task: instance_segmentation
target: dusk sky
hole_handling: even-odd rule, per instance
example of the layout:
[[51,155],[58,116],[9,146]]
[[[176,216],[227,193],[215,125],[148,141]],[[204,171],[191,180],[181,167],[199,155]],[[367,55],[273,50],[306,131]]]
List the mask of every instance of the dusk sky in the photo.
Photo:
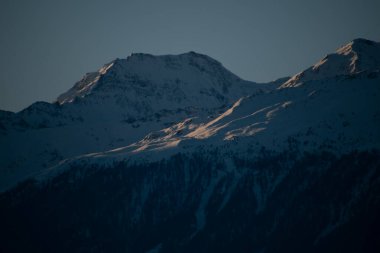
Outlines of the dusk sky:
[[313,64],[328,53],[335,51],[338,47],[358,37],[380,41],[380,0],[287,0],[217,0],[187,1],[175,0],[151,1],[139,0],[89,1],[67,0],[63,1],[49,0],[0,0],[0,110],[18,111],[36,101],[54,101],[58,95],[66,91],[87,72],[94,71],[115,58],[125,58],[133,52],[157,54],[177,54],[193,51],[209,55],[222,63],[225,67],[244,79],[260,82],[264,82],[294,74]]

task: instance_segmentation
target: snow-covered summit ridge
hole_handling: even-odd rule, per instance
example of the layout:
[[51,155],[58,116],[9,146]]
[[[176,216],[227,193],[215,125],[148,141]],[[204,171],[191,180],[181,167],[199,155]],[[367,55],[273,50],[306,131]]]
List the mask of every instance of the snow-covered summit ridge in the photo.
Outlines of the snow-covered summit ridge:
[[380,43],[360,38],[352,41],[336,50],[334,54],[329,54],[314,65],[307,69],[297,74],[283,84],[280,88],[293,87],[300,85],[306,81],[327,79],[345,75],[354,75],[364,71],[371,72],[380,70]]
[[205,55],[193,52],[189,52],[184,54],[174,55],[167,55],[155,56],[150,54],[138,53],[134,53],[124,59],[116,59],[109,63],[104,65],[102,68],[95,72],[88,73],[68,91],[58,97],[57,101],[61,104],[73,102],[75,99],[85,97],[98,90],[110,90],[143,89],[147,87],[154,89],[161,85],[173,89],[177,88],[181,81],[185,81],[185,89],[192,90],[196,89],[207,88],[210,79],[213,90],[223,93],[228,93],[231,83],[240,82],[244,81],[223,67],[221,63],[210,57]]
[[102,119],[115,121],[134,119],[149,120],[157,117],[161,118],[168,114],[173,115],[179,111],[190,115],[201,112],[212,114],[221,108],[232,105],[235,101],[242,97],[259,92],[265,92],[276,88],[281,84],[276,82],[261,84],[243,80],[226,69],[222,64],[208,56],[192,52],[182,54],[156,56],[142,53],[133,54],[124,59],[117,59],[103,66],[100,70],[87,74],[68,91],[57,98],[64,112],[69,108],[70,113],[81,114],[84,121],[96,122],[101,115]]
[[83,76],[81,80],[76,83],[73,88],[62,94],[57,98],[57,101],[61,104],[71,102],[78,96],[83,96],[90,93],[92,90],[96,85],[101,77],[102,76],[106,74],[109,69],[113,66],[114,62],[114,61],[111,62],[107,64],[106,64],[100,69],[97,72],[93,72],[87,73]]

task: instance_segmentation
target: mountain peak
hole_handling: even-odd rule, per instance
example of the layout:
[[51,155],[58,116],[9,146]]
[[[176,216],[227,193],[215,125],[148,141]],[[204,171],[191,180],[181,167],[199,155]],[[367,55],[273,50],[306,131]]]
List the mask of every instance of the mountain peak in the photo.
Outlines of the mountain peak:
[[[219,62],[208,56],[191,51],[177,55],[161,55],[157,56],[143,53],[134,53],[123,59],[116,59],[104,66],[96,72],[88,73],[67,92],[58,97],[57,102],[62,105],[67,105],[71,108],[90,108],[93,113],[94,106],[101,105],[104,117],[114,117],[104,109],[111,108],[107,111],[122,111],[127,118],[147,118],[169,110],[194,112],[198,110],[210,110],[231,104],[240,97],[246,96],[259,90],[265,90],[272,89],[274,85],[264,85],[242,80],[225,68]],[[99,113],[92,116],[88,113],[85,117],[97,119]]]
[[380,43],[365,39],[361,38],[356,38],[358,39],[355,39],[343,46],[338,49],[337,49],[336,53],[339,54],[347,55],[354,52],[358,54],[363,53],[371,53],[371,51],[375,50],[379,51],[380,45]]
[[[228,92],[228,88],[232,83],[242,81],[241,79],[223,67],[223,65],[209,56],[190,51],[179,55],[154,55],[143,53],[133,53],[126,58],[122,59],[118,58],[105,65],[97,71],[88,73],[68,91],[58,97],[57,101],[61,104],[73,102],[77,98],[82,98],[99,90],[105,91],[116,90],[123,91],[124,94],[127,90],[131,93],[131,89],[137,90],[146,89],[149,85],[154,90],[164,87],[175,90],[179,88],[179,83],[187,84],[187,88],[199,90],[212,89],[213,94],[220,89],[221,94]],[[151,90],[145,94],[153,93]]]
[[[133,53],[125,59],[126,61],[131,62],[138,62],[155,61],[156,63],[160,61],[169,62],[178,62],[182,64],[190,64],[190,65],[196,62],[196,63],[203,64],[208,64],[216,66],[222,66],[222,64],[216,60],[211,57],[204,54],[199,53],[192,51],[190,51],[185,53],[179,54],[175,54],[155,55],[144,53]],[[119,59],[117,60],[121,61],[124,59]]]
[[314,65],[304,71],[298,73],[281,86],[281,88],[292,87],[298,86],[307,81],[315,80],[319,80],[331,78],[338,76],[353,75],[365,71],[376,71],[380,70],[380,43],[372,41],[366,39],[358,38],[337,49],[335,53],[329,54]]

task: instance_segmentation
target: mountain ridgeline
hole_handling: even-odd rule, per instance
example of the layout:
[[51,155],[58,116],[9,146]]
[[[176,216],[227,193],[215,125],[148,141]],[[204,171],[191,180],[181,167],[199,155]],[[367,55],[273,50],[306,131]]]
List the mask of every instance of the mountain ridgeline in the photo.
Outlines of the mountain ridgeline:
[[379,252],[380,245],[380,43],[357,38],[323,58],[316,64],[292,77],[285,77],[269,83],[258,83],[242,80],[209,56],[191,52],[179,55],[154,56],[147,54],[133,54],[125,59],[116,59],[95,72],[88,73],[54,103],[38,102],[17,113],[0,111],[0,252],[202,252]]

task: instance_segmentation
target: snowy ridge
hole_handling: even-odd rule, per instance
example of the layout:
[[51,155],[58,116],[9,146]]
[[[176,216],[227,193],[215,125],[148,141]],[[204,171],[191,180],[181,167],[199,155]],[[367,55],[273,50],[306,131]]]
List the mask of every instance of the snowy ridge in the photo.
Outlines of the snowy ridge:
[[108,69],[109,69],[113,66],[114,62],[111,62],[111,63],[104,65],[101,69],[96,72],[86,73],[86,74],[80,81],[75,84],[73,88],[66,92],[60,95],[57,99],[60,105],[61,104],[73,102],[76,97],[82,97],[90,93],[93,88],[94,88],[101,77],[101,76],[106,74]]
[[[65,104],[75,102],[96,104],[106,99],[105,104],[112,101],[121,107],[127,106],[131,109],[135,109],[139,115],[160,110],[169,110],[176,104],[176,108],[201,108],[205,109],[218,107],[232,102],[240,97],[242,93],[248,94],[260,86],[253,83],[242,80],[227,70],[217,61],[207,56],[192,52],[175,56],[171,55],[155,56],[144,54],[133,54],[125,59],[118,59],[106,65],[97,72],[87,74],[82,80],[66,93],[58,97],[59,104]],[[259,88],[266,88],[262,84]]]
[[367,72],[375,71],[380,69],[380,43],[362,39],[356,39],[341,47],[334,53],[328,55],[319,61],[318,63],[294,76],[282,85],[281,88],[298,86],[307,81],[327,79],[343,75],[352,75],[364,71],[369,71]]

